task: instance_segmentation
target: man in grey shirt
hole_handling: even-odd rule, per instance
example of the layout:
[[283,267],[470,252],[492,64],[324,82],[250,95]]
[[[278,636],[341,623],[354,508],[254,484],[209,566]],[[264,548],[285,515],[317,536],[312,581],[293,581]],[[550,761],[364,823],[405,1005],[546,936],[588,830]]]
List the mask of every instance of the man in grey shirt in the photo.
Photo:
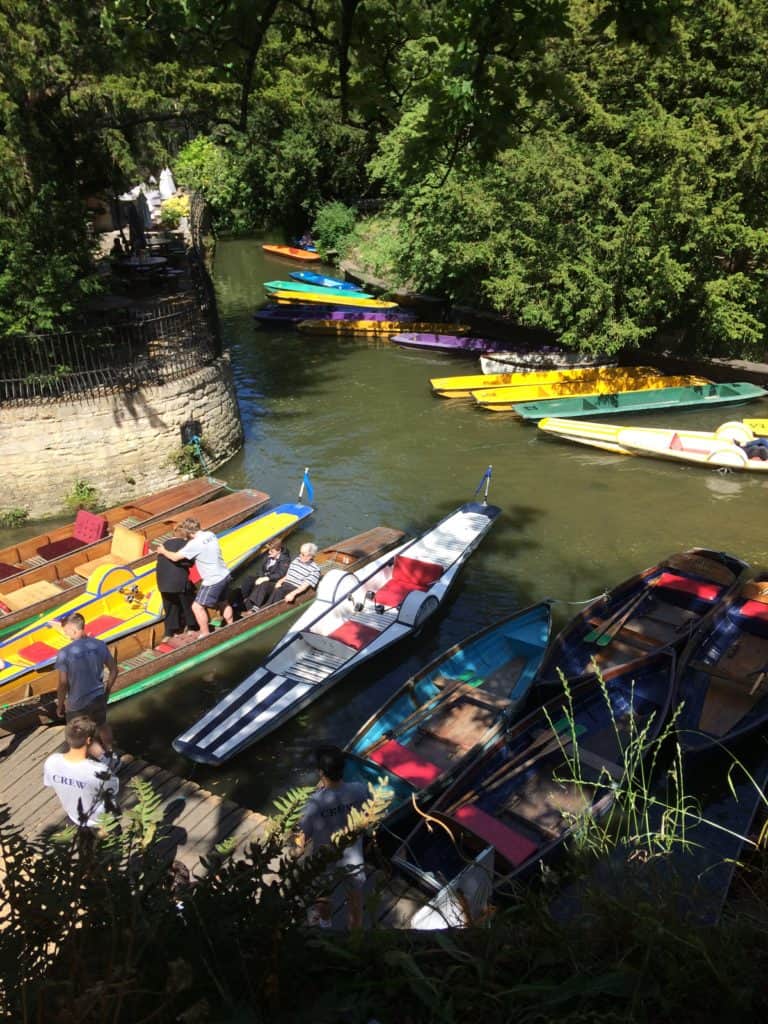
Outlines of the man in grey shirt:
[[201,579],[201,584],[192,606],[192,611],[199,628],[199,636],[207,636],[210,632],[208,608],[219,608],[226,624],[231,624],[233,620],[233,611],[228,599],[228,591],[232,581],[227,565],[223,558],[218,539],[214,533],[201,529],[199,521],[191,517],[185,519],[181,525],[186,534],[187,542],[183,547],[176,551],[169,550],[160,542],[155,549],[173,563],[184,559],[193,560]]
[[[360,809],[369,797],[368,789],[364,783],[348,783],[343,781],[344,754],[338,747],[328,746],[317,750],[317,766],[320,772],[319,788],[310,796],[299,824],[300,831],[299,848],[311,841],[314,852],[323,846],[332,846],[332,835],[346,827],[348,817],[352,808]],[[342,851],[338,860],[331,866],[329,874],[335,877],[343,870],[348,907],[349,929],[362,927],[362,892],[365,882],[362,835]],[[331,894],[334,887],[331,883],[331,890],[317,901],[316,909],[319,927],[331,927]]]

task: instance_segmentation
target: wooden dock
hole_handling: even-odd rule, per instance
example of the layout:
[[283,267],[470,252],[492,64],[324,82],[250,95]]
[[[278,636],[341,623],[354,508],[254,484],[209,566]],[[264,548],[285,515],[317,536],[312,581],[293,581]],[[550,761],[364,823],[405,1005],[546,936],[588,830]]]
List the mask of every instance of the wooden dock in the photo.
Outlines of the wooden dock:
[[[163,849],[169,860],[179,859],[198,877],[203,869],[199,860],[212,852],[219,843],[231,839],[243,843],[257,834],[265,820],[263,816],[207,791],[158,767],[124,754],[118,778],[120,782],[119,805],[124,811],[136,804],[137,796],[130,786],[131,779],[139,778],[149,782],[162,799],[163,817]],[[42,841],[64,827],[69,822],[54,791],[43,786],[43,763],[52,752],[66,749],[63,726],[47,727],[43,726],[24,734],[0,738],[0,802],[8,806],[12,823],[20,826],[28,838]]]

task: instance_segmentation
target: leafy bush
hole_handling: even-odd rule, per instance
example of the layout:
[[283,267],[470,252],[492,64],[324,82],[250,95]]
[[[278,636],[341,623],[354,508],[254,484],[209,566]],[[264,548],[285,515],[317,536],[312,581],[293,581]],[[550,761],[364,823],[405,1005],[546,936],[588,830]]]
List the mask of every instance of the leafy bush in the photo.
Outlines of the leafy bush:
[[206,456],[211,458],[212,451],[203,439],[182,446],[171,454],[168,461],[180,475],[190,475],[194,477],[200,477],[207,471]]
[[0,514],[0,528],[7,529],[15,528],[24,524],[27,520],[29,516],[29,510],[19,507],[13,507]]
[[356,224],[356,210],[338,201],[334,201],[323,205],[318,209],[313,226],[313,234],[317,242],[318,249],[323,253],[335,251],[342,257],[348,245]]
[[183,195],[181,196],[174,196],[164,201],[161,205],[161,222],[165,227],[173,229],[178,227],[181,219],[189,217],[190,207],[189,195]]
[[96,487],[83,479],[79,478],[74,481],[71,491],[64,500],[65,507],[71,511],[76,511],[80,509],[93,510],[103,507],[100,495]]

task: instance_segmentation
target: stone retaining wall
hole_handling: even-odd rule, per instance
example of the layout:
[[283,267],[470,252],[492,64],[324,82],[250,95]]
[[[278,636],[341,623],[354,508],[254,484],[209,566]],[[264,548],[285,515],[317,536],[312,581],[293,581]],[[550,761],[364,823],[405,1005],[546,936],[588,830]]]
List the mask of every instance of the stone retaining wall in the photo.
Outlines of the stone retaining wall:
[[77,479],[96,486],[105,504],[112,505],[174,483],[181,478],[168,459],[181,448],[180,425],[189,419],[201,422],[203,440],[213,454],[207,461],[210,470],[222,465],[243,445],[243,435],[229,358],[226,354],[211,365],[191,373],[188,377],[158,386],[111,394],[96,394],[72,400],[0,407],[0,464],[3,470],[0,509],[25,508],[34,519],[61,514]]

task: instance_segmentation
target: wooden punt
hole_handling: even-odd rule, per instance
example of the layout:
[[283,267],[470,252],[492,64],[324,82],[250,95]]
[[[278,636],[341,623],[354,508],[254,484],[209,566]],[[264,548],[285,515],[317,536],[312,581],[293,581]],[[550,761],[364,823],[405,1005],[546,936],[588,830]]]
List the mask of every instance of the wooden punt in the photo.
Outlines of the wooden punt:
[[296,326],[301,332],[323,335],[341,336],[358,334],[375,335],[394,335],[405,329],[413,328],[420,331],[452,331],[458,334],[465,334],[470,328],[466,325],[458,325],[443,323],[429,323],[395,320],[376,321],[365,318],[358,320],[341,321],[328,319],[300,321]]
[[229,529],[255,514],[270,498],[266,493],[249,489],[229,493],[204,504],[132,529],[117,524],[111,537],[88,547],[0,584],[0,620],[1,636],[6,636],[65,601],[84,593],[90,576],[98,567],[122,565],[136,568],[155,558],[149,547],[152,542],[170,538],[175,527],[189,515],[199,520],[201,528],[218,532]]
[[684,750],[700,750],[737,739],[764,726],[768,717],[768,572],[761,571],[738,587],[719,607],[707,624],[692,638],[681,659],[679,687],[679,698],[683,705],[675,724]]
[[[294,615],[296,610],[313,599],[313,591],[307,591],[292,604],[281,601],[244,616],[231,625],[220,624],[206,637],[198,637],[194,631],[163,641],[165,631],[162,623],[158,622],[109,644],[119,667],[119,673],[110,698],[110,704],[134,696],[249,640],[261,632]],[[333,569],[353,571],[401,542],[406,535],[401,531],[380,525],[318,551],[316,558],[324,574]],[[55,721],[56,688],[39,691],[34,699],[24,698],[6,707],[0,719],[0,733],[23,731],[41,723]]]
[[595,665],[604,672],[642,659],[655,649],[670,647],[681,649],[696,629],[728,599],[748,571],[746,562],[725,553],[699,548],[674,554],[624,581],[588,605],[568,622],[552,643],[543,661],[534,685],[538,687],[559,686],[559,670],[571,681],[580,681],[593,674]]
[[[493,887],[497,897],[513,896],[513,883],[531,875],[558,853],[568,836],[582,825],[583,816],[601,817],[613,806],[615,788],[625,775],[625,752],[633,745],[632,763],[636,768],[649,754],[664,725],[675,694],[675,657],[666,650],[647,655],[641,663],[616,669],[605,676],[605,691],[594,679],[570,688],[538,708],[495,741],[481,757],[470,764],[429,808],[430,826],[420,819],[392,858],[394,865],[431,891],[437,891],[458,874],[466,863],[490,846],[494,850]],[[642,749],[637,738],[644,732]]]
[[[85,561],[95,546],[119,524],[130,528],[151,523],[158,518],[169,516],[212,499],[226,489],[224,481],[211,478],[199,478],[180,483],[158,492],[136,498],[125,504],[111,508],[98,515],[81,510],[75,522],[32,537],[0,549],[0,590],[5,589],[7,582],[44,564],[58,560],[76,551],[81,561]],[[80,519],[80,534],[76,536],[77,520]]]
[[550,602],[542,602],[495,622],[450,648],[404,683],[360,728],[347,746],[346,781],[375,782],[384,775],[395,795],[389,813],[416,793],[421,808],[468,759],[478,755],[508,723],[520,713],[549,641],[551,622]]
[[650,376],[647,368],[640,367],[631,369],[621,368],[609,379],[575,380],[549,384],[508,387],[483,390],[472,394],[476,404],[483,409],[494,412],[515,412],[515,404],[551,399],[578,396],[582,397],[599,395],[614,396],[622,392],[676,388],[710,383],[702,378],[687,376]]
[[[54,613],[58,621],[75,610],[84,616],[88,633],[110,643],[160,621],[163,617],[162,596],[157,587],[155,575],[156,562],[152,560],[134,570],[124,566],[104,567],[96,570],[89,579],[84,593],[57,607]],[[58,653],[69,641],[54,621],[38,622],[0,642],[0,705],[52,689],[55,673],[55,663]],[[278,506],[218,534],[222,557],[232,573],[255,558],[270,541],[287,535],[314,512],[311,507],[295,503]]]
[[[626,370],[611,365],[571,369],[532,370],[525,372],[507,372],[492,374],[478,374],[433,378],[430,382],[433,393],[441,397],[452,398],[470,398],[486,390],[508,387],[530,387],[536,385],[549,385],[573,381],[616,380],[623,381],[626,377]],[[659,376],[659,371],[650,367],[635,367],[634,371],[640,378]]]

